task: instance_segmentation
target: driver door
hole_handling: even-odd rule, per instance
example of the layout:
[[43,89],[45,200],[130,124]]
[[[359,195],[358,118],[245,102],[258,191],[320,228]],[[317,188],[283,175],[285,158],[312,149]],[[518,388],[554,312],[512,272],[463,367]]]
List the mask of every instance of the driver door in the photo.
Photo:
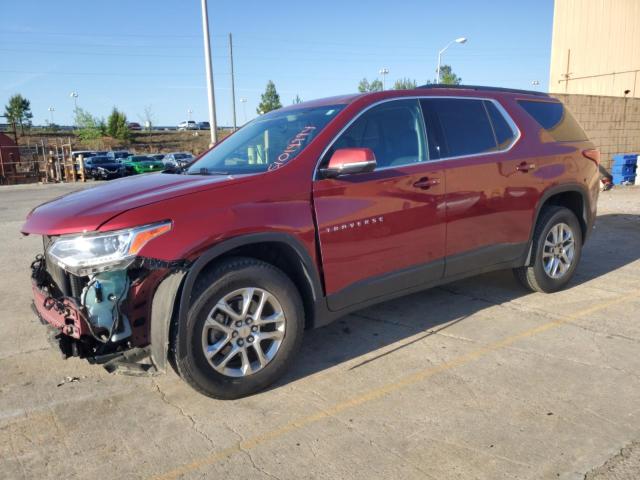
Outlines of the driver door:
[[445,238],[444,175],[438,164],[429,162],[428,138],[425,129],[419,102],[413,99],[398,99],[377,105],[361,114],[335,142],[321,161],[321,168],[327,165],[332,154],[338,149],[355,147],[368,148],[375,154],[377,166],[373,172],[343,175],[336,178],[319,178],[314,181],[313,190],[314,207],[319,235],[325,285],[330,309],[335,311],[382,296],[388,296],[442,278],[444,269]]

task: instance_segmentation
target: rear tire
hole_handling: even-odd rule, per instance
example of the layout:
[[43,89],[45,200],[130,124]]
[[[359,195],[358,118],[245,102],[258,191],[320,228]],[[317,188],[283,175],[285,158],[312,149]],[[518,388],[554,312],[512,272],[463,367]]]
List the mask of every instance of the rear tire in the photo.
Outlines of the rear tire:
[[300,296],[294,284],[284,273],[272,265],[252,258],[237,257],[225,260],[201,275],[194,286],[191,305],[184,325],[178,325],[173,335],[174,364],[179,375],[196,390],[210,397],[221,399],[234,399],[246,396],[262,390],[280,378],[291,364],[301,344],[304,326],[304,310]]
[[536,225],[533,237],[531,259],[528,265],[514,269],[514,275],[525,287],[533,291],[550,293],[563,289],[571,279],[580,260],[582,247],[582,232],[580,224],[574,213],[565,207],[550,206],[542,210]]

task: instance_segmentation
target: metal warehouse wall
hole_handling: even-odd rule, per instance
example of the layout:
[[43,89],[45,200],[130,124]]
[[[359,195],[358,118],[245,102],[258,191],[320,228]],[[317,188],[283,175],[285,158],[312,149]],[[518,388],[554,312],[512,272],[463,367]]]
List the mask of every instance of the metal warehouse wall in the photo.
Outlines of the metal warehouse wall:
[[568,93],[615,96],[625,96],[625,90],[629,90],[628,96],[640,98],[640,0],[555,0],[550,72],[549,91],[553,93]]
[[613,154],[621,153],[640,153],[640,98],[627,98],[587,95],[551,94],[556,98],[560,99],[570,110],[585,130],[587,134],[600,150],[602,164],[608,169],[610,169]]

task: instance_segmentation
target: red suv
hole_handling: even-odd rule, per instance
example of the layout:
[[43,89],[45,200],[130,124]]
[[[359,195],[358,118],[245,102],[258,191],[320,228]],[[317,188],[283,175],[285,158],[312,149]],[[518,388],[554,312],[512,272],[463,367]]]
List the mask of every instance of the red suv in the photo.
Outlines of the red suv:
[[564,287],[573,275],[596,214],[599,155],[571,114],[555,99],[543,93],[493,88],[425,86],[417,89],[335,97],[290,106],[259,117],[205,153],[185,170],[126,178],[68,195],[35,208],[28,216],[22,232],[43,235],[43,253],[32,263],[34,309],[42,320],[55,328],[62,352],[103,364],[109,370],[164,371],[169,359],[183,379],[199,391],[215,398],[235,398],[256,392],[275,381],[293,361],[305,328],[319,327],[353,310],[447,282],[496,269],[513,269],[518,279],[530,289],[550,293]]

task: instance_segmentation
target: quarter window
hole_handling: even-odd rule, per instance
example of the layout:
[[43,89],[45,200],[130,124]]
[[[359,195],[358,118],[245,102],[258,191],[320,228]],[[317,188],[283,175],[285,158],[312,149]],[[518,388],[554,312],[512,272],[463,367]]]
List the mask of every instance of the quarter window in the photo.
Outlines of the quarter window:
[[493,103],[489,101],[475,99],[429,98],[421,101],[428,127],[432,127],[438,133],[434,148],[437,152],[439,158],[451,157],[487,153],[504,148],[513,140],[515,134]]
[[537,101],[519,100],[518,102],[530,116],[534,118],[557,142],[570,141],[584,141],[588,139],[578,123],[561,102]]
[[428,159],[423,122],[419,105],[417,100],[398,100],[384,103],[370,109],[363,114],[340,136],[326,154],[323,163],[327,162],[335,150],[343,148],[369,148],[375,153],[378,168],[395,167],[423,162]]

